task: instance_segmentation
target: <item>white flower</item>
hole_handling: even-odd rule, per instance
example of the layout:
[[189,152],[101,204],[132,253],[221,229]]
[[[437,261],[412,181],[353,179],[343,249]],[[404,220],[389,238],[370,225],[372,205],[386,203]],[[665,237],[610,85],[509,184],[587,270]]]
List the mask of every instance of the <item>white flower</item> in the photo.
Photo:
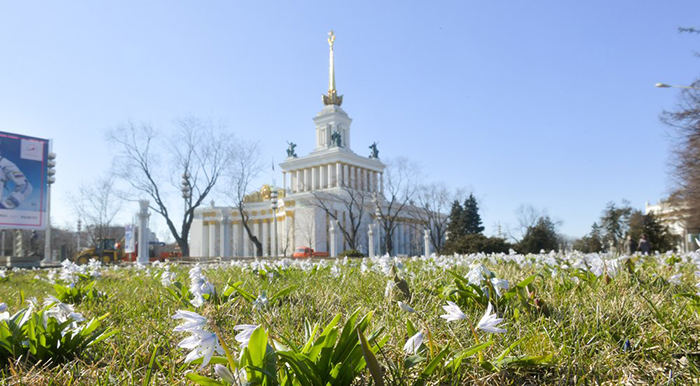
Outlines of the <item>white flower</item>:
[[[236,380],[233,374],[227,367],[220,364],[215,364],[214,369],[216,374],[227,383],[235,385],[239,385],[241,383],[237,380]],[[243,371],[243,375],[245,376],[245,371]],[[239,377],[241,375],[239,371]]]
[[448,306],[443,306],[443,309],[448,313],[440,316],[448,321],[454,321],[459,320],[466,319],[466,316],[456,304],[447,300]]
[[193,299],[189,302],[197,308],[202,306],[204,302],[203,294],[207,294],[211,295],[215,293],[215,288],[207,279],[202,273],[201,265],[197,264],[189,271],[190,283],[190,290],[193,295]]
[[503,333],[507,331],[501,328],[495,327],[499,324],[504,320],[501,318],[497,318],[497,314],[491,314],[492,310],[492,306],[489,302],[486,312],[477,325],[477,328],[487,332],[494,333]]
[[241,331],[235,336],[235,340],[241,344],[241,347],[246,347],[253,333],[260,325],[243,325],[238,325],[234,327],[234,331]]
[[415,335],[408,339],[403,348],[406,353],[415,355],[422,344],[424,339],[424,336],[422,330],[415,334]]
[[413,308],[406,304],[400,301],[398,301],[398,304],[401,309],[405,311],[410,313],[414,313],[416,312]]
[[395,285],[395,284],[392,280],[388,280],[385,288],[385,292],[384,294],[385,298],[389,299],[391,297],[393,289]]
[[508,280],[495,278],[492,278],[491,281],[493,287],[496,292],[497,296],[500,296],[500,289],[502,289],[506,291],[509,289],[509,284]]
[[167,265],[166,268],[162,273],[161,276],[161,284],[165,287],[167,287],[171,285],[175,276],[175,274],[169,271],[169,267]]
[[253,306],[257,309],[261,310],[268,307],[269,305],[269,301],[266,295],[266,291],[262,291],[261,293],[256,299],[253,303]]
[[682,274],[677,274],[672,276],[668,279],[669,283],[676,285],[680,285],[681,284],[681,280]]
[[9,312],[5,311],[7,310],[7,306],[6,303],[2,302],[4,303],[0,303],[0,321],[7,319],[9,319],[10,315]]
[[182,319],[184,323],[175,328],[174,331],[179,331],[190,332],[194,330],[202,330],[206,326],[207,322],[206,318],[194,312],[183,310],[178,310],[175,315],[172,316],[173,319]]
[[488,279],[493,276],[493,273],[484,266],[480,264],[474,264],[469,272],[466,276],[470,284],[479,285],[483,279]]
[[219,343],[218,338],[215,334],[207,331],[199,330],[191,330],[192,336],[189,337],[181,341],[178,345],[179,347],[193,350],[185,357],[185,363],[189,363],[199,358],[203,358],[202,368],[207,365],[215,352],[221,355],[224,353],[222,348]]

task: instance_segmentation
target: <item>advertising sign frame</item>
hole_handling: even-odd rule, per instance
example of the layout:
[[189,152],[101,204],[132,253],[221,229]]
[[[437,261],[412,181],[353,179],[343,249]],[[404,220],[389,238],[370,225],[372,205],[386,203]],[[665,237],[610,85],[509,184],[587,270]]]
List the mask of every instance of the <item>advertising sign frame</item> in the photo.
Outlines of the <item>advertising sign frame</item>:
[[0,131],[0,229],[14,229],[45,230],[47,222],[48,192],[48,155],[51,151],[52,144],[51,140],[19,134]]

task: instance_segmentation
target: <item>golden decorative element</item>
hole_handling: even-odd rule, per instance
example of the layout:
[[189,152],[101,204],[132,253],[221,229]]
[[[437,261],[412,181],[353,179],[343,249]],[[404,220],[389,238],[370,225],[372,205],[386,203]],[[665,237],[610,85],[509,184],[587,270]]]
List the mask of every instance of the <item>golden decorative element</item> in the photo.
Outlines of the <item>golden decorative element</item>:
[[269,200],[271,195],[271,189],[270,185],[266,184],[264,184],[260,190],[263,200]]
[[[271,186],[267,184],[264,184],[259,191],[251,193],[245,196],[244,201],[246,203],[253,203],[266,201],[270,201]],[[278,189],[278,198],[282,198],[286,196],[284,189]]]
[[254,210],[254,211],[251,212],[252,217],[253,216],[255,216],[259,213],[258,212]]
[[334,65],[334,52],[333,47],[335,39],[334,31],[330,31],[328,39],[330,54],[329,79],[329,86],[328,95],[323,95],[322,98],[324,105],[335,105],[340,106],[342,102],[343,95],[338,96],[336,90],[335,82]]

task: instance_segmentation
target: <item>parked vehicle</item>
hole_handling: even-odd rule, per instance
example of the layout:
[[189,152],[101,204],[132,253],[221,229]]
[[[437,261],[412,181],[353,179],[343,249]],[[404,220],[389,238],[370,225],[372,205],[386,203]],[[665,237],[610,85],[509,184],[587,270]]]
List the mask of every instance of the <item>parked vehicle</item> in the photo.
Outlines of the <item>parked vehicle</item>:
[[299,258],[322,257],[329,257],[329,253],[327,252],[316,252],[312,249],[308,247],[297,247],[294,252],[292,256],[294,258]]
[[[96,259],[105,264],[123,261],[129,261],[133,262],[137,260],[137,252],[125,253],[123,242],[118,242],[113,238],[105,238],[97,241],[97,246],[83,249],[72,259],[76,264],[86,264],[92,259]],[[181,253],[176,244],[167,244],[160,242],[149,242],[149,261],[163,261],[166,259],[177,259],[181,258]]]

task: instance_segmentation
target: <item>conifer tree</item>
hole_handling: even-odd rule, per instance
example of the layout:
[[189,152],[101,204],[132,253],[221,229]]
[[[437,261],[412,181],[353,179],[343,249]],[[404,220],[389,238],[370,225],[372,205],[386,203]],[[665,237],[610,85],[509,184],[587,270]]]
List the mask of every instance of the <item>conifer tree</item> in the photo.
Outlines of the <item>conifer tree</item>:
[[449,223],[447,227],[447,232],[449,232],[449,239],[453,240],[465,235],[466,233],[464,227],[463,216],[464,218],[464,210],[462,206],[458,200],[455,200],[452,205],[451,211],[449,217]]
[[462,218],[463,227],[465,234],[482,234],[485,228],[482,225],[482,221],[480,216],[478,212],[478,205],[476,200],[472,193],[464,202]]

